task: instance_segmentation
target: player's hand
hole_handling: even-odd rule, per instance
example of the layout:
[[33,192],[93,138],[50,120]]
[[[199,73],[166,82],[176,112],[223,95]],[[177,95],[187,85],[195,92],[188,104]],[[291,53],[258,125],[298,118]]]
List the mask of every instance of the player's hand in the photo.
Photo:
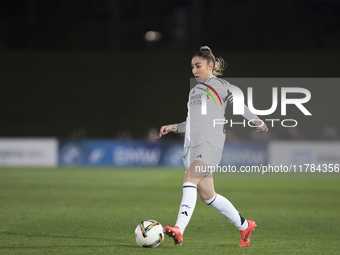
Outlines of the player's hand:
[[255,123],[257,127],[256,130],[257,128],[256,132],[262,132],[260,131],[266,132],[268,131],[268,127],[267,126],[262,120],[258,119],[257,120],[256,118]]
[[176,132],[178,130],[177,125],[173,124],[169,125],[166,125],[161,127],[160,130],[160,131],[157,137],[156,138],[156,139],[160,139],[163,135],[165,135],[170,132],[173,131],[171,132]]

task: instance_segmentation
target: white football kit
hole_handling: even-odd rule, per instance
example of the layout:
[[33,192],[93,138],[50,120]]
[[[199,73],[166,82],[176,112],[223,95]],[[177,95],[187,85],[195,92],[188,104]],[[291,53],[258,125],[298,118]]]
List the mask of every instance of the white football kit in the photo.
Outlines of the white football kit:
[[[216,165],[220,162],[225,141],[225,132],[224,125],[220,124],[214,125],[214,120],[225,118],[225,111],[228,104],[233,105],[233,95],[231,91],[231,84],[222,79],[213,76],[203,83],[198,83],[189,91],[189,99],[187,105],[188,111],[186,121],[181,123],[177,124],[178,129],[177,133],[185,132],[184,153],[184,162],[186,169],[191,165],[192,161],[196,159],[202,161],[208,165]],[[244,107],[244,117],[249,120],[254,120],[259,117],[252,113],[246,105]],[[209,157],[204,157],[204,154],[208,154],[209,147],[205,143],[209,144],[215,152],[212,159],[211,152]],[[201,149],[205,151],[197,150],[197,146],[204,144],[205,149]],[[190,148],[195,148],[196,153],[189,152]],[[202,114],[202,110],[207,114]]]
[[[199,160],[203,162],[208,166],[215,166],[219,164],[221,160],[225,139],[224,125],[214,125],[214,119],[224,119],[225,111],[227,104],[233,104],[233,96],[230,89],[230,85],[227,81],[212,76],[206,82],[196,84],[190,91],[189,96],[187,117],[185,122],[177,124],[178,132],[185,132],[185,137],[183,157],[183,162],[187,170],[194,160]],[[197,185],[191,182],[184,182],[182,199],[177,220],[175,226],[177,226],[182,235],[190,220],[196,204],[197,196]],[[246,231],[249,226],[248,221],[243,218],[229,200],[222,196],[216,193],[213,197],[204,202],[215,209],[223,215],[241,231]],[[248,107],[244,106],[245,111],[243,116],[249,120],[256,120],[258,117],[249,111]],[[196,169],[192,169],[189,174],[195,178],[195,174]],[[255,227],[255,222],[251,221],[253,228]],[[206,114],[201,114],[205,112],[205,105],[206,103]],[[208,172],[205,176],[210,176]],[[248,237],[252,232],[248,232]]]

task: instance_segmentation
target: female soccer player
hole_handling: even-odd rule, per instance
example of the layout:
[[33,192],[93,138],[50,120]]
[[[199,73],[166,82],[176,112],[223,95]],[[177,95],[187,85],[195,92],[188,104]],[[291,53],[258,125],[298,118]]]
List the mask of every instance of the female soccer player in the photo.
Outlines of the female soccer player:
[[[202,170],[212,166],[216,166],[220,163],[225,140],[224,125],[215,125],[214,120],[219,119],[224,119],[225,110],[227,103],[233,104],[232,86],[227,81],[217,78],[216,75],[221,75],[224,68],[224,62],[222,58],[215,58],[209,47],[204,46],[193,56],[191,64],[192,72],[198,84],[189,91],[188,114],[185,122],[167,125],[161,127],[157,139],[170,132],[185,132],[185,136],[183,160],[186,170],[183,185],[183,194],[178,216],[177,221],[174,227],[166,226],[164,228],[165,233],[174,239],[175,244],[183,244],[183,234],[189,222],[195,207],[198,193],[202,201],[215,209],[229,220],[240,230],[241,238],[239,247],[249,246],[250,236],[256,225],[254,221],[244,219],[227,198],[215,193],[212,174]],[[244,106],[244,117],[254,123],[258,131],[268,131],[267,126],[257,116],[250,112],[247,106]]]

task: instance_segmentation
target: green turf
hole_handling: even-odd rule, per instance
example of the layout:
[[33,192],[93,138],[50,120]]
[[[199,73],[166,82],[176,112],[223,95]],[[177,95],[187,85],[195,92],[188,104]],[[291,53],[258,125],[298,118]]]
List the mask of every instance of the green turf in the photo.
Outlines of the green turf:
[[184,245],[174,246],[172,240],[167,237],[161,247],[154,249],[139,248],[134,239],[134,229],[140,221],[148,218],[158,220],[163,225],[174,225],[181,197],[183,171],[167,169],[133,169],[79,168],[40,169],[26,168],[0,168],[0,254],[160,254],[339,254],[340,250],[340,198],[340,179],[215,179],[215,187],[217,192],[227,197],[246,218],[255,220],[258,226],[252,236],[250,247],[238,248],[239,232],[231,223],[213,209],[198,201],[195,212],[184,236]]

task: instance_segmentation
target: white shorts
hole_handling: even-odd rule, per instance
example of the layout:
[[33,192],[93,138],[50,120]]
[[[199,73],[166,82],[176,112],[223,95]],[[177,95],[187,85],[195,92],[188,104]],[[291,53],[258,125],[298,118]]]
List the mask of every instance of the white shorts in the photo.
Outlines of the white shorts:
[[220,162],[222,158],[222,152],[223,150],[212,146],[209,142],[205,142],[195,147],[185,147],[183,153],[183,160],[186,170],[189,168],[193,161],[197,160],[201,161],[207,165],[208,166],[214,166],[216,167]]

